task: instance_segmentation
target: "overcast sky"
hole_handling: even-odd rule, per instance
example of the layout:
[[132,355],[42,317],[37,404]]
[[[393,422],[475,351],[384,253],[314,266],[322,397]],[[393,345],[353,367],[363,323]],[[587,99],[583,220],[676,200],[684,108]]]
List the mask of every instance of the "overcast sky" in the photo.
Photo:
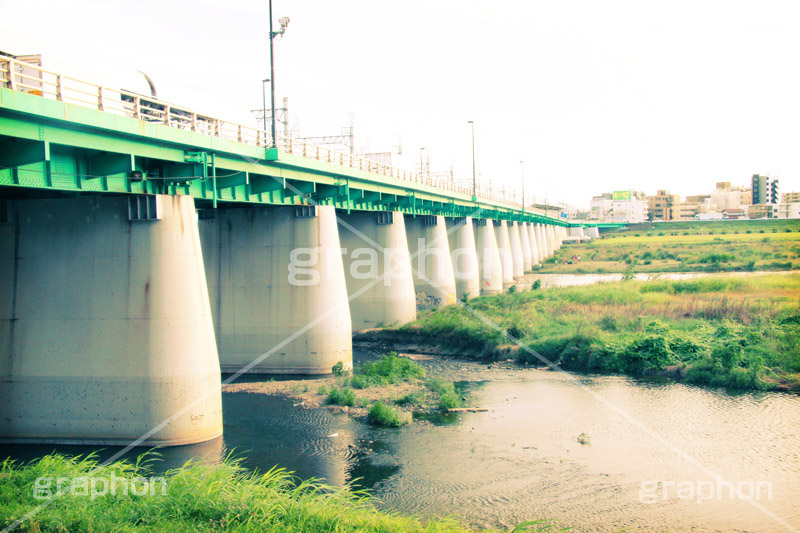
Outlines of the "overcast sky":
[[[469,120],[475,120],[478,179],[517,185],[523,160],[527,189],[541,199],[587,206],[592,194],[632,188],[651,193],[662,187],[683,195],[709,193],[717,180],[746,185],[753,173],[767,173],[781,180],[781,191],[800,191],[800,6],[799,1],[614,1],[274,0],[274,17],[292,17],[285,37],[276,42],[277,97],[288,97],[291,122],[304,135],[338,133],[354,112],[358,147],[378,152],[396,149],[402,137],[403,156],[394,156],[396,165],[411,168],[419,162],[420,147],[428,149],[433,170],[447,170],[453,165],[457,175],[469,180],[472,170]],[[0,51],[43,54],[45,65],[109,85],[144,92],[148,89],[137,68],[153,77],[161,98],[206,112],[256,125],[248,110],[261,107],[261,79],[268,77],[267,0],[177,1],[0,0]]]

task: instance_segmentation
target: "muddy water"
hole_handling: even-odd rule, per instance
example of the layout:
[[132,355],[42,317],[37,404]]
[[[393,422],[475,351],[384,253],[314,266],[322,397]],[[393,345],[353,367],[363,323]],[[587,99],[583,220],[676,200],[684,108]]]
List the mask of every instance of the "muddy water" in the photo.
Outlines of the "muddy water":
[[[527,519],[549,518],[580,531],[786,531],[800,524],[800,396],[774,393],[734,393],[665,382],[635,380],[627,377],[577,375],[526,368],[489,368],[479,363],[437,359],[422,362],[431,374],[459,381],[473,405],[489,408],[487,412],[458,414],[431,420],[419,420],[404,429],[376,429],[324,409],[304,410],[287,399],[247,393],[224,394],[223,401],[225,425],[223,438],[202,445],[163,449],[162,470],[199,455],[215,461],[231,450],[244,457],[246,466],[263,470],[277,464],[294,471],[301,477],[323,477],[335,485],[353,481],[371,490],[385,508],[425,515],[454,514],[473,526],[510,526]],[[45,454],[54,447],[3,446],[0,453],[25,459]],[[64,452],[87,453],[87,447],[57,447]],[[108,457],[115,449],[106,449],[99,454]],[[580,444],[579,435],[584,434],[589,444]],[[725,481],[736,483],[732,493]]]

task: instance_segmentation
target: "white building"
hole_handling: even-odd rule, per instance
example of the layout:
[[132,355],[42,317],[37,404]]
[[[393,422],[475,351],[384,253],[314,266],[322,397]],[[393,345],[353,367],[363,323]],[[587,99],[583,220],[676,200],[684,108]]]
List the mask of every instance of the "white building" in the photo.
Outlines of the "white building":
[[777,218],[790,219],[795,219],[800,218],[800,202],[795,202],[791,203],[785,203],[777,204]]
[[648,206],[647,202],[635,198],[613,199],[610,214],[610,221],[617,222],[638,223],[647,221]]
[[605,221],[610,217],[610,212],[612,208],[612,202],[611,194],[604,194],[604,195],[592,197],[590,204],[591,213],[590,216],[592,220]]

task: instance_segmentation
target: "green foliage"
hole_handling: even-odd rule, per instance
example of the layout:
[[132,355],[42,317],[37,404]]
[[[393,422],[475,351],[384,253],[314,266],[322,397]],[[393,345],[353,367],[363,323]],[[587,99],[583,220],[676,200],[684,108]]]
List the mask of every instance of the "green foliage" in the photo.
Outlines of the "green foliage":
[[387,405],[382,402],[378,401],[371,406],[367,415],[367,420],[370,424],[383,427],[397,428],[407,424],[407,421],[401,419],[397,411],[392,407]]
[[23,466],[7,460],[0,463],[0,528],[6,528],[17,518],[37,509],[36,515],[22,526],[21,531],[129,531],[181,533],[223,531],[256,531],[270,533],[295,533],[308,532],[331,533],[349,532],[382,533],[418,532],[465,532],[470,530],[451,519],[405,517],[377,510],[366,493],[349,487],[334,488],[317,481],[300,481],[292,473],[276,468],[263,472],[249,472],[238,461],[229,457],[221,463],[190,462],[166,473],[166,494],[162,495],[159,485],[154,495],[140,496],[120,493],[95,498],[67,495],[49,500],[46,506],[34,497],[33,485],[36,479],[42,476],[71,478],[125,477],[128,486],[136,478],[153,476],[146,460],[137,464],[121,461],[102,466],[95,456],[71,458],[60,455],[49,455]]
[[341,388],[336,388],[334,387],[328,392],[327,403],[334,405],[348,406],[350,407],[355,405],[357,399],[353,390],[345,387]]
[[400,357],[394,351],[373,362],[368,362],[355,369],[351,384],[355,388],[365,388],[371,385],[379,385],[394,384],[407,381],[425,378],[425,369],[417,363],[406,357]]
[[672,360],[672,354],[665,335],[654,334],[637,338],[631,342],[625,350],[620,355],[620,362],[625,372],[636,374],[645,374],[663,370]]
[[541,288],[541,281],[540,279],[536,279],[533,283],[531,287],[531,290],[537,290]]
[[332,372],[334,376],[339,377],[343,376],[345,374],[343,362],[340,361],[335,364],[334,364],[332,368]]

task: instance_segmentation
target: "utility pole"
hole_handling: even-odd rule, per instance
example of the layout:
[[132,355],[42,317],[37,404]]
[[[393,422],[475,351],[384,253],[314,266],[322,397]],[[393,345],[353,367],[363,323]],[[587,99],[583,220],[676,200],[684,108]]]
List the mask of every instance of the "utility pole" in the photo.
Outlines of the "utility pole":
[[522,209],[524,213],[525,211],[525,191],[524,168],[524,162],[520,160],[521,177],[521,181],[522,205]]
[[476,176],[475,153],[475,140],[474,125],[474,121],[471,120],[467,122],[471,125],[472,133],[472,156],[473,178],[473,199],[476,200],[477,198],[477,183]]
[[277,147],[276,136],[276,120],[275,97],[275,84],[274,55],[274,41],[275,37],[283,35],[290,20],[289,17],[283,17],[279,19],[280,30],[276,32],[273,29],[273,23],[272,0],[269,0],[269,33],[270,55],[270,69],[271,91],[271,108],[272,112],[271,123],[271,130],[272,148]]

